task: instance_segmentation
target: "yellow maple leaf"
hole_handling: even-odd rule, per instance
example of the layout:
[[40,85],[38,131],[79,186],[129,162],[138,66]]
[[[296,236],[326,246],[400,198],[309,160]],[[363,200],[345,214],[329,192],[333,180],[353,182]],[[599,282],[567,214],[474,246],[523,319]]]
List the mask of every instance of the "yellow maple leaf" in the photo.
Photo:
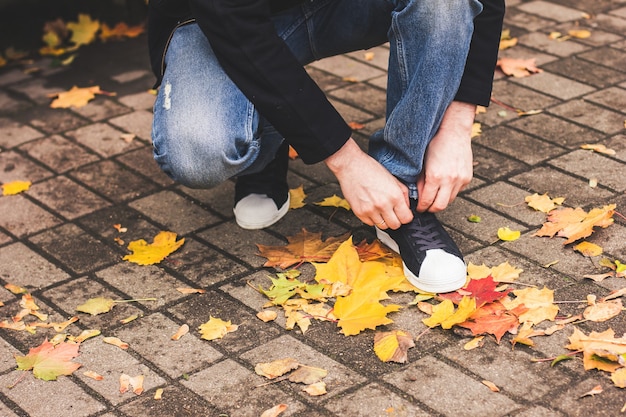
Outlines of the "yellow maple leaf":
[[499,239],[505,241],[514,241],[520,238],[522,232],[518,231],[512,230],[508,227],[502,227],[498,229],[497,234]]
[[325,199],[320,202],[316,202],[315,204],[321,206],[339,207],[343,208],[347,210],[351,210],[349,203],[344,199],[334,194],[333,196],[325,198]]
[[482,128],[481,123],[477,122],[474,122],[471,129],[471,138],[478,137],[482,132]]
[[53,97],[57,97],[50,105],[51,108],[66,108],[75,107],[77,108],[85,106],[90,100],[94,99],[96,94],[103,94],[103,91],[97,86],[80,88],[74,85],[69,91],[57,93],[52,95]]
[[15,195],[28,190],[32,183],[29,181],[13,181],[3,184],[2,183],[3,194],[4,196],[11,195]]
[[347,297],[338,297],[335,303],[334,309],[334,313],[338,320],[338,326],[342,328],[342,333],[347,336],[351,335],[355,335],[366,329],[374,329],[378,326],[392,323],[393,321],[387,317],[387,313],[398,311],[401,307],[398,305],[390,305],[384,306],[375,299],[369,291],[364,290],[354,291]]
[[579,351],[583,350],[583,364],[585,370],[597,369],[609,372],[613,372],[622,366],[619,362],[620,356],[626,353],[626,337],[615,338],[615,332],[610,328],[603,332],[598,332],[592,331],[588,336],[574,326],[574,332],[569,338],[570,344],[566,346],[567,349]]
[[209,340],[213,340],[217,339],[222,338],[227,334],[235,331],[238,329],[238,325],[234,325],[229,321],[225,321],[221,319],[210,316],[210,320],[205,323],[201,324],[198,328],[202,339]]
[[603,248],[593,243],[586,241],[584,241],[574,246],[574,250],[575,250],[581,253],[585,256],[589,257],[598,256],[603,253]]
[[134,253],[124,256],[123,259],[140,265],[148,265],[155,264],[160,262],[183,245],[185,239],[176,240],[176,233],[166,231],[162,231],[153,238],[153,243],[149,244],[143,239],[130,242],[127,248]]
[[520,323],[531,322],[529,323],[537,324],[545,320],[554,321],[559,310],[557,305],[554,304],[554,291],[545,287],[540,290],[536,288],[529,288],[512,291],[516,298],[514,299],[506,298],[500,301],[505,306],[507,310],[512,310],[519,306],[527,307],[527,311],[519,315],[519,319]]
[[440,324],[443,329],[450,329],[456,324],[465,322],[472,314],[476,309],[476,299],[473,297],[463,296],[462,300],[460,301],[457,309],[455,310],[454,305],[451,300],[446,299],[439,304],[433,307],[433,314],[428,318],[421,321],[430,328],[435,327]]
[[399,363],[405,363],[407,360],[407,353],[409,349],[415,346],[413,339],[410,334],[402,330],[394,330],[390,332],[379,332],[374,335],[374,351],[379,359],[384,362],[388,362],[391,361]]
[[68,29],[72,31],[71,41],[78,46],[89,44],[95,40],[98,31],[100,27],[100,22],[97,20],[92,20],[90,16],[86,14],[79,14],[77,22],[70,22],[66,25]]
[[305,206],[307,204],[303,202],[307,196],[304,192],[303,185],[300,185],[299,187],[289,190],[290,200],[289,209],[297,209]]
[[561,197],[552,199],[546,194],[540,195],[536,193],[532,195],[524,197],[526,202],[527,202],[528,206],[544,213],[548,213],[564,202],[564,198]]

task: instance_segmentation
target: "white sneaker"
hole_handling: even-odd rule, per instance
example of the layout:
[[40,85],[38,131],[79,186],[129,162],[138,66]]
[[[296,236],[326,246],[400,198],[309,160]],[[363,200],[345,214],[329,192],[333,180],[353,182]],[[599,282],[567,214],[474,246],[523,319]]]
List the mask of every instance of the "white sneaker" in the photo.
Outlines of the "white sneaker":
[[233,210],[237,224],[242,228],[250,230],[262,229],[271,226],[283,217],[289,210],[290,199],[288,195],[285,203],[278,209],[273,199],[264,194],[253,194],[248,195],[240,200],[235,206]]

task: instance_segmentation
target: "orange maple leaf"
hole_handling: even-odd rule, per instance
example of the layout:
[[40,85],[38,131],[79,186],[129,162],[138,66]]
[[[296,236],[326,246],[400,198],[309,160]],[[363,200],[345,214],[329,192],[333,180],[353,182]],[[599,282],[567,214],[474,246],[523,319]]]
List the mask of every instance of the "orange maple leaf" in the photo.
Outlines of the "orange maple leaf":
[[557,236],[568,238],[564,243],[565,245],[592,235],[594,226],[605,228],[612,224],[613,220],[612,216],[616,207],[615,203],[601,208],[594,208],[588,213],[580,208],[564,208],[551,211],[548,217],[548,222],[544,223],[541,229],[534,234],[537,236],[547,236],[552,237],[556,234]]
[[508,310],[501,302],[497,301],[496,302],[487,304],[476,310],[468,320],[457,325],[470,329],[474,335],[478,335],[486,333],[495,335],[498,344],[506,332],[514,333],[519,326],[519,321],[518,316],[527,310],[524,306],[520,306],[512,310]]
[[74,85],[69,91],[57,93],[52,95],[53,97],[57,97],[50,105],[51,108],[63,108],[76,107],[76,108],[85,106],[90,100],[94,99],[96,94],[105,94],[98,86],[80,88]]
[[518,78],[526,77],[535,73],[544,72],[541,69],[536,67],[536,63],[534,58],[525,60],[523,59],[508,58],[504,57],[497,60],[497,66],[501,69],[504,74]]
[[289,244],[281,246],[273,246],[257,244],[259,251],[259,255],[268,259],[264,266],[285,269],[293,265],[304,262],[324,262],[328,261],[339,246],[343,242],[348,238],[349,233],[336,237],[331,237],[324,241],[321,240],[322,232],[312,233],[303,228],[301,233],[287,238]]
[[81,366],[81,364],[70,361],[78,355],[79,344],[75,343],[67,343],[63,342],[55,346],[46,339],[41,345],[35,348],[31,348],[26,356],[16,356],[15,358],[18,365],[18,370],[33,370],[33,375],[38,378],[44,380],[56,380],[59,375],[70,375]]

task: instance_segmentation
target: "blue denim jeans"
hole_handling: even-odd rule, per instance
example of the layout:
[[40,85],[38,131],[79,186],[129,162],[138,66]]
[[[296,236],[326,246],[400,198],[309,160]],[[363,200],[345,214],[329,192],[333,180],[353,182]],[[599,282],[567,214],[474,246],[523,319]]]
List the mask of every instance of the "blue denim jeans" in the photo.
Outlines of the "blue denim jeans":
[[[476,0],[312,0],[273,17],[278,33],[303,65],[323,58],[390,42],[386,120],[385,128],[372,135],[368,152],[394,175],[409,184],[414,184],[421,170],[426,147],[436,132],[446,109],[456,94],[463,72],[473,30],[473,18],[481,11],[482,5]],[[206,38],[197,25],[193,23],[177,28],[166,53],[166,70],[154,107],[154,119],[152,133],[155,159],[163,170],[178,182],[194,188],[210,188],[234,176],[258,172],[272,160],[283,138],[256,110],[252,104],[222,70]]]

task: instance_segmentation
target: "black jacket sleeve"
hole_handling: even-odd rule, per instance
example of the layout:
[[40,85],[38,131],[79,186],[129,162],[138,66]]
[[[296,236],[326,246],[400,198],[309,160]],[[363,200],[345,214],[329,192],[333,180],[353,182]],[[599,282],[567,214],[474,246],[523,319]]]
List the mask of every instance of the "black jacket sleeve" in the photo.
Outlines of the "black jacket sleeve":
[[494,71],[497,59],[503,19],[505,11],[505,0],[481,0],[483,11],[474,19],[474,30],[465,69],[458,92],[455,98],[457,100],[485,106],[489,106],[492,88]]
[[267,0],[191,0],[191,11],[203,32],[207,37],[217,57],[225,71],[249,99],[254,103],[258,110],[285,138],[296,150],[305,163],[311,164],[322,160],[336,152],[350,137],[351,129],[329,102],[324,93],[310,77],[285,44],[277,35],[271,20],[271,11]]

